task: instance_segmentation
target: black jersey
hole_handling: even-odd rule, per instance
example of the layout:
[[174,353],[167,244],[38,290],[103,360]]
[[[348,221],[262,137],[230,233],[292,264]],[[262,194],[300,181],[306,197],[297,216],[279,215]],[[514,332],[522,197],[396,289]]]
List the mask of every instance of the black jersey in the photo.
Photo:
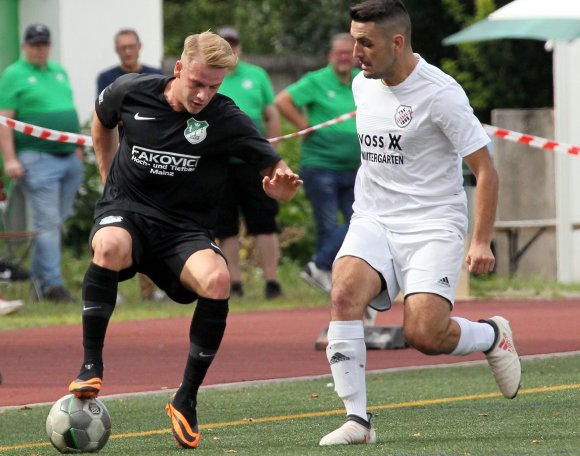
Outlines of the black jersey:
[[96,217],[112,209],[128,210],[170,222],[184,228],[191,226],[191,221],[211,229],[215,223],[217,209],[225,184],[230,156],[236,156],[255,166],[257,171],[270,167],[281,159],[267,140],[263,138],[249,117],[238,108],[231,99],[218,93],[199,114],[174,111],[165,99],[164,90],[171,78],[158,75],[142,74],[128,74],[117,79],[100,94],[95,104],[96,114],[105,127],[114,128],[122,120],[124,130],[118,150],[111,165],[103,194],[96,207]]

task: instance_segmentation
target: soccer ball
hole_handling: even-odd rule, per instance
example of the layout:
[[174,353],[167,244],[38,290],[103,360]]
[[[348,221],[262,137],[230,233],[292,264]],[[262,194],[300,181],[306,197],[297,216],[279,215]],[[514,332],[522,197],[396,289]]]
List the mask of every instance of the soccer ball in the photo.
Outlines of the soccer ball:
[[92,399],[80,399],[70,394],[57,400],[51,408],[46,421],[46,430],[51,443],[60,453],[98,452],[107,442],[111,432],[111,422],[109,413],[102,401],[96,398]]

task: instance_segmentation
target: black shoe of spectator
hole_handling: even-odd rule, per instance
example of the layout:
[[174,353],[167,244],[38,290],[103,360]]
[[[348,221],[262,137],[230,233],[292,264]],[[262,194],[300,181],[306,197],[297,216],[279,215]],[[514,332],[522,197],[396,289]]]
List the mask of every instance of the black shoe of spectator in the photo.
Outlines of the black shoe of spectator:
[[244,295],[243,287],[241,283],[237,282],[233,282],[232,284],[231,282],[230,293],[230,297],[233,298],[242,298]]
[[55,286],[42,293],[42,299],[55,302],[67,303],[71,303],[76,301],[70,293],[62,286]]
[[8,282],[29,280],[30,276],[29,272],[22,268],[17,266],[6,260],[0,260],[0,281],[6,281]]
[[282,296],[282,291],[281,287],[279,283],[275,281],[269,281],[266,283],[265,290],[265,298],[268,299],[275,299],[281,296]]

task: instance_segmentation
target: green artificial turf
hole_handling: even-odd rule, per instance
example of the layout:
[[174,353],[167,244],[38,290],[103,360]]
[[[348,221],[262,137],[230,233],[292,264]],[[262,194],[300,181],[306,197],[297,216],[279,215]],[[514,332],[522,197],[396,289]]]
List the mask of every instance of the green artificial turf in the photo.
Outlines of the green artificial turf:
[[[378,437],[377,445],[323,448],[317,445],[321,437],[341,424],[344,419],[342,405],[333,391],[330,378],[278,383],[231,389],[208,388],[200,391],[198,411],[202,432],[202,440],[196,452],[206,455],[352,455],[450,455],[461,456],[492,455],[580,455],[580,355],[523,361],[523,388],[515,400],[501,398],[487,365],[418,369],[372,374],[368,376],[369,409],[374,415],[373,421]],[[101,453],[105,455],[181,455],[172,438],[164,408],[168,393],[119,399],[103,398],[112,416],[113,435]],[[43,425],[50,406],[40,406],[21,410],[0,410],[0,455],[53,455],[58,453],[49,445]]]

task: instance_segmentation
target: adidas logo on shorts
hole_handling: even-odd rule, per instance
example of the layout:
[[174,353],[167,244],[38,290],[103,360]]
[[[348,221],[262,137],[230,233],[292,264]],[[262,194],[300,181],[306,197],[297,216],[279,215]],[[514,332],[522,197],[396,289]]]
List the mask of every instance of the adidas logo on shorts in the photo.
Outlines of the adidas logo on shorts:
[[437,283],[447,287],[449,288],[450,287],[450,283],[448,278],[446,277],[444,277],[439,280],[438,281]]

